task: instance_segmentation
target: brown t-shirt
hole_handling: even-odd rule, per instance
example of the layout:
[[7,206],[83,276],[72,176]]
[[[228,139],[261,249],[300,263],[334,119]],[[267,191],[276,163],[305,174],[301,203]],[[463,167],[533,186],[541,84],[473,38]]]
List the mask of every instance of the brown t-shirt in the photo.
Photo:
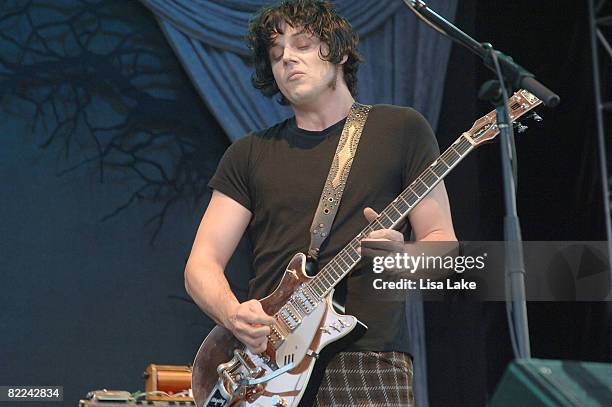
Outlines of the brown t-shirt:
[[[208,186],[230,197],[252,212],[253,216],[248,227],[248,235],[253,251],[252,263],[254,275],[249,284],[249,298],[262,298],[272,292],[278,283],[289,261],[296,252],[307,252],[310,241],[309,229],[344,125],[344,120],[322,131],[309,131],[297,128],[294,117],[264,130],[241,138],[228,148]],[[367,225],[362,209],[368,206],[379,212],[407,187],[440,153],[434,134],[426,120],[413,109],[388,105],[375,105],[369,113],[341,202],[329,236],[320,248],[320,269]],[[369,327],[367,333],[351,346],[349,350],[394,351],[408,352],[404,304],[373,297],[358,289],[362,273],[372,272],[362,261],[351,274],[336,289],[337,299],[345,305],[346,313],[354,315]]]

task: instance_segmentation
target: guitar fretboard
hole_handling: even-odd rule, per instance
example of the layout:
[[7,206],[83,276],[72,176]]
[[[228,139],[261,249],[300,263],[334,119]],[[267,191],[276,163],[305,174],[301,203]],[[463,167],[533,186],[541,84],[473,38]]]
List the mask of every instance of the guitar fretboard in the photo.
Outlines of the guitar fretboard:
[[350,272],[360,260],[361,256],[357,250],[360,240],[374,230],[385,229],[394,229],[401,223],[412,209],[475,147],[463,134],[442,154],[421,173],[399,196],[380,212],[379,216],[369,224],[354,238],[306,285],[321,299]]

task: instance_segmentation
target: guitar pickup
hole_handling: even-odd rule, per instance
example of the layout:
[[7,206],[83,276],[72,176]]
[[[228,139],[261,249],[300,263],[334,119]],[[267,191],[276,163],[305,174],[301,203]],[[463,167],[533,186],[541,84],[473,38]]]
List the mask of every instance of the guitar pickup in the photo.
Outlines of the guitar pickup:
[[270,327],[271,331],[269,335],[268,334],[268,338],[272,343],[272,345],[276,348],[277,348],[284,342],[285,338],[285,336],[279,331],[280,327],[274,326]]
[[287,326],[291,331],[295,330],[301,321],[295,314],[295,313],[291,311],[287,305],[282,307],[279,313],[281,319]]
[[295,292],[291,300],[295,308],[296,306],[306,315],[310,314],[316,307],[318,303],[310,291],[307,285],[303,285]]

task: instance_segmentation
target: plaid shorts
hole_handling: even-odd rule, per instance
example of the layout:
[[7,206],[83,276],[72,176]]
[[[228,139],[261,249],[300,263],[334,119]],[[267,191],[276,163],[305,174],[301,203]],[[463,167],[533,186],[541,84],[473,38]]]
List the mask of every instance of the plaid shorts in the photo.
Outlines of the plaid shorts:
[[414,401],[412,388],[413,372],[412,362],[409,356],[400,352],[343,352],[338,354],[331,360],[326,369],[314,403],[315,407],[414,407]]

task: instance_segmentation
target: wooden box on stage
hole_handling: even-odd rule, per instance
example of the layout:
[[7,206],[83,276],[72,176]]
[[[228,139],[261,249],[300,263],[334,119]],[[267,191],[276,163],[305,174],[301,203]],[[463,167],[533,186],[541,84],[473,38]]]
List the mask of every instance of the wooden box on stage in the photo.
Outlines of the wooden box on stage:
[[[162,365],[150,364],[145,370],[144,375],[146,380],[145,387],[145,392],[163,392],[171,395],[187,391],[191,389],[191,382],[192,370],[191,366],[183,365]],[[146,395],[146,400],[162,400],[185,401],[193,401],[192,397],[187,396],[174,397],[170,398],[160,394]]]

